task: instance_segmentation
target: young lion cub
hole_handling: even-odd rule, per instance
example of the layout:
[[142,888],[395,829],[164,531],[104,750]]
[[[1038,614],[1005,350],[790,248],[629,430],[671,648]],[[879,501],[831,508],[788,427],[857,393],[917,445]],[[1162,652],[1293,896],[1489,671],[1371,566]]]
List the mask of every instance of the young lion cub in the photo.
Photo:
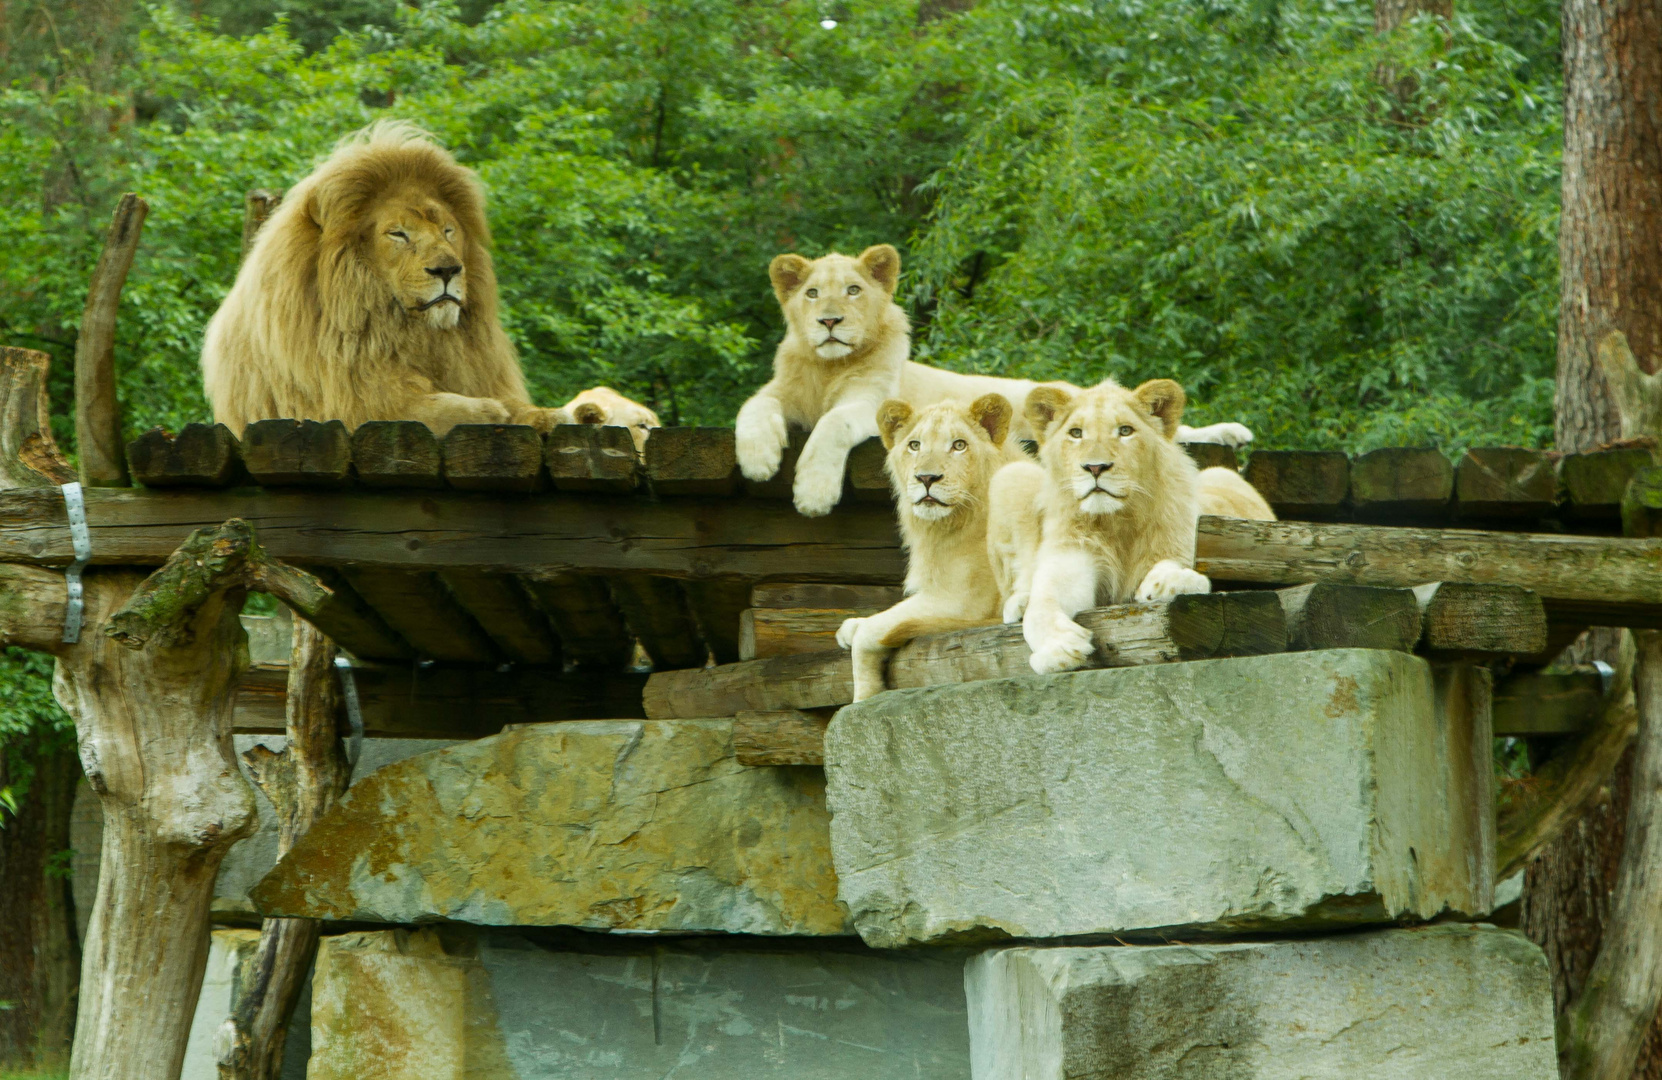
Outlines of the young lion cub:
[[1022,453],[1017,445],[1007,439],[1013,408],[1001,394],[987,394],[966,405],[953,401],[938,402],[917,412],[898,399],[884,402],[876,417],[880,435],[889,451],[886,464],[895,496],[902,539],[909,556],[904,599],[890,609],[869,617],[847,619],[836,634],[838,643],[853,652],[854,700],[861,700],[884,690],[884,660],[888,650],[922,634],[948,631],[997,621],[1000,606],[998,588],[987,562],[987,517],[985,495],[994,473]]
[[1072,619],[1077,613],[1101,603],[1162,599],[1184,593],[1211,591],[1208,579],[1192,569],[1201,492],[1197,467],[1175,440],[1185,396],[1177,382],[1158,378],[1129,391],[1110,380],[1078,393],[1055,386],[1039,386],[1029,394],[1024,412],[1040,442],[1040,465],[1017,461],[995,475],[990,492],[989,556],[1005,597],[1004,619],[1021,616],[1034,670],[1044,675],[1083,666],[1093,650],[1092,635]]

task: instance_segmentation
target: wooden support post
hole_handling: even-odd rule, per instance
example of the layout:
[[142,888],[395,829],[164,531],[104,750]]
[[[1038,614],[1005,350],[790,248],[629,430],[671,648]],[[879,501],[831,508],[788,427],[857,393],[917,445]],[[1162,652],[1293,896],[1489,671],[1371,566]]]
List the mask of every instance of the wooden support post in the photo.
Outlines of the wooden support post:
[[129,483],[121,429],[122,425],[114,366],[114,346],[120,294],[136,254],[148,208],[144,200],[129,192],[120,199],[89,286],[88,295],[77,337],[75,361],[75,415],[81,482],[90,487],[126,487]]
[[[278,753],[259,745],[242,755],[256,781],[276,809],[278,824],[277,854],[280,859],[345,790],[351,771],[342,754],[337,728],[339,697],[333,661],[335,648],[328,638],[305,621],[296,621],[288,677],[286,746]],[[250,978],[217,1041],[219,1080],[278,1080],[288,1025],[315,954],[321,923],[311,919],[283,918],[264,920]]]
[[246,257],[260,228],[279,204],[284,194],[283,189],[254,188],[245,194],[245,209],[241,240],[241,259]]

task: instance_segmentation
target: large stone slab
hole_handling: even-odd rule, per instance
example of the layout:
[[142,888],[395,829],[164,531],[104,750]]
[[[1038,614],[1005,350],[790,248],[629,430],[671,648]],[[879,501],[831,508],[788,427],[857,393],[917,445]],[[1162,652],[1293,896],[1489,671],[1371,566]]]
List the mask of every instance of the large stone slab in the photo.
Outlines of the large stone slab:
[[552,942],[539,946],[515,933],[447,929],[373,931],[323,938],[313,981],[311,1080],[539,1080],[556,1077],[614,1080],[658,1080],[663,1077],[790,1078],[794,1080],[962,1080],[970,1071],[961,956],[877,954],[854,943],[758,941],[746,938]]
[[585,721],[529,725],[385,766],[351,788],[340,804],[318,822],[250,895],[266,915],[409,923],[445,919],[492,925],[561,925],[607,930],[826,935],[850,932],[836,899],[822,777],[808,769],[746,769],[733,758],[730,720],[689,721]]
[[1309,940],[1219,945],[998,949],[971,960],[965,969],[974,1080],[1171,1080],[1212,1076],[1234,1080],[1306,1080],[1315,1076],[1389,1080],[1554,1080],[1558,1076],[1549,979],[1544,954],[1520,934],[1487,926],[1443,925]]
[[[842,899],[866,942],[884,947],[950,939],[1297,929],[1489,911],[1493,888],[1487,712],[1437,705],[1430,665],[1408,654],[1371,650],[1335,650],[1086,672],[889,692],[842,709],[829,726],[825,749],[833,851]],[[1469,682],[1443,680],[1445,692],[1466,698]]]

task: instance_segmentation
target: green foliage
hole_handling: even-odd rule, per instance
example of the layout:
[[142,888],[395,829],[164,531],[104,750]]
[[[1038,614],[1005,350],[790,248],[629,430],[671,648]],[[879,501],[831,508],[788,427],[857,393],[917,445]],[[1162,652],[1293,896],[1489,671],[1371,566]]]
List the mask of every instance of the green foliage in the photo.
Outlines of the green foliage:
[[0,649],[0,756],[0,774],[6,781],[0,788],[0,828],[17,810],[17,804],[33,776],[33,758],[46,746],[59,747],[74,743],[73,723],[52,697],[51,680],[53,661],[50,657],[16,648]]

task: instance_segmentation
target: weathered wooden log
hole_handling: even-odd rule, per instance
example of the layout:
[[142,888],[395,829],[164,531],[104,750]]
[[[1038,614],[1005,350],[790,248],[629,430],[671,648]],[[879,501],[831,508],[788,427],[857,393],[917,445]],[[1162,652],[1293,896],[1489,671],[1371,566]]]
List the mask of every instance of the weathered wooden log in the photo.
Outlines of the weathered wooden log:
[[[343,755],[337,731],[339,695],[334,667],[334,646],[323,634],[302,620],[294,625],[286,701],[285,746],[277,753],[259,745],[242,755],[252,775],[275,809],[278,827],[277,855],[280,859],[346,789],[351,770]],[[219,1080],[279,1080],[288,1026],[315,954],[321,923],[312,919],[279,918],[263,920],[259,943],[247,981],[216,1042]]]
[[749,607],[773,609],[801,608],[883,610],[899,602],[904,597],[900,586],[810,582],[758,584],[751,589]]
[[1654,450],[1642,446],[1563,455],[1557,466],[1558,483],[1566,501],[1564,510],[1568,517],[1575,521],[1619,522],[1622,497],[1629,481],[1636,472],[1655,463]]
[[497,664],[506,659],[482,628],[433,573],[400,572],[368,567],[347,567],[340,572],[353,589],[419,656],[429,659],[468,663]]
[[241,258],[245,258],[259,230],[280,203],[284,193],[282,189],[256,188],[246,192],[244,204],[244,218],[241,236]]
[[608,580],[613,598],[634,636],[646,651],[656,669],[703,668],[708,652],[679,583],[671,579],[647,575],[624,574],[611,576]]
[[645,449],[645,473],[652,490],[659,495],[727,495],[736,491],[739,479],[733,433],[731,429],[696,427],[664,427],[654,429]]
[[824,762],[824,736],[830,717],[793,710],[773,711],[741,711],[736,715],[733,730],[734,753],[741,765],[755,766],[807,765],[822,766]]
[[372,421],[359,426],[352,434],[350,452],[354,472],[360,484],[373,488],[440,488],[445,486],[439,442],[427,425],[418,421]]
[[1434,447],[1388,447],[1374,450],[1359,456],[1349,464],[1350,502],[1357,517],[1366,520],[1378,520],[1402,516],[1428,518],[1447,512],[1454,485],[1454,466],[1442,452]]
[[222,487],[234,481],[242,473],[240,445],[228,428],[219,424],[194,423],[186,426],[176,435],[156,426],[128,444],[127,455],[135,480],[146,487]]
[[1319,582],[1277,591],[1286,616],[1288,645],[1290,649],[1371,648],[1412,651],[1421,636],[1420,609],[1412,590]]
[[344,424],[337,419],[322,423],[312,420],[270,419],[253,422],[246,428],[242,438],[244,464],[254,481],[263,485],[331,488],[345,486],[351,474],[351,438]]
[[1218,582],[1285,584],[1310,581],[1337,581],[1386,586],[1414,586],[1431,581],[1512,584],[1539,594],[1551,620],[1590,625],[1662,625],[1662,540],[1402,528],[1363,525],[1268,522],[1206,517],[1199,524],[1196,568]]
[[448,485],[459,490],[526,493],[538,490],[544,486],[542,477],[544,450],[541,438],[533,427],[522,425],[462,424],[452,427],[442,441],[444,475]]
[[1544,653],[1548,643],[1548,622],[1543,604],[1536,593],[1516,585],[1437,582],[1416,586],[1413,591],[1420,607],[1422,628],[1421,647],[1434,655],[1483,657],[1532,656]]
[[276,561],[266,561],[255,569],[255,587],[281,599],[293,612],[316,626],[354,656],[379,660],[413,659],[416,651],[384,622],[336,571],[323,569],[314,574]]
[[122,435],[122,423],[114,363],[114,346],[120,294],[134,260],[148,209],[146,201],[129,192],[120,199],[91,279],[76,342],[75,367],[75,419],[81,483],[90,487],[126,487],[129,482]]
[[891,489],[885,466],[887,452],[879,439],[874,437],[863,442],[853,448],[848,457],[845,472],[847,493],[853,501],[874,504],[890,505],[892,498]]
[[481,571],[451,570],[438,575],[448,591],[475,620],[505,656],[519,664],[558,665],[561,661],[560,643],[544,615],[527,594],[523,586],[513,576]]
[[579,666],[604,671],[617,671],[629,662],[634,646],[634,639],[605,582],[592,576],[556,571],[531,573],[523,578],[528,590],[548,617],[561,641],[564,656]]
[[1349,462],[1345,454],[1338,451],[1253,451],[1242,474],[1264,497],[1280,516],[1323,518],[1335,516],[1341,510],[1349,490]]
[[859,616],[867,616],[885,609],[880,608],[751,608],[740,613],[738,658],[748,660],[782,655],[821,652],[837,648],[836,633],[846,619]]
[[1183,443],[1182,447],[1199,468],[1224,467],[1233,470],[1238,469],[1237,453],[1234,447],[1219,443]]
[[[0,493],[39,492],[35,502],[42,510],[56,503],[61,530],[68,524],[58,486],[77,478],[61,455],[51,433],[47,384],[50,355],[38,351],[0,346]],[[67,563],[74,558],[73,552],[52,562]]]
[[1598,672],[1589,670],[1568,672],[1526,672],[1513,675],[1496,686],[1493,707],[1493,728],[1495,736],[1558,736],[1583,734],[1594,722],[1604,702],[1603,679]]
[[1624,534],[1633,537],[1653,538],[1662,535],[1662,468],[1647,466],[1634,473],[1624,491],[1620,511]]
[[1456,513],[1465,518],[1528,518],[1545,516],[1554,510],[1557,494],[1557,480],[1553,461],[1541,451],[1512,447],[1468,448],[1456,467]]
[[545,464],[555,490],[577,492],[619,493],[632,491],[639,481],[640,465],[630,431],[625,427],[582,424],[557,425],[546,440]]
[[[1097,649],[1089,667],[1122,666],[1277,652],[1286,649],[1286,623],[1279,599],[1272,593],[1248,592],[1182,596],[1160,603],[1122,605],[1082,612],[1076,620],[1093,633]],[[700,670],[656,672],[648,681],[643,703],[649,718],[665,719],[731,715],[748,710],[813,709],[847,704],[853,699],[852,670],[847,652],[840,651],[781,656]],[[887,684],[892,689],[1032,674],[1020,626],[997,625],[919,638],[895,650],[889,660]]]
[[[1433,662],[1433,691],[1437,735],[1445,742],[1437,757],[1448,763],[1446,804],[1451,811],[1445,820],[1450,833],[1446,840],[1417,855],[1419,872],[1431,876],[1471,870],[1448,867],[1447,859],[1461,857],[1457,852],[1479,861],[1479,865],[1494,865],[1497,847],[1492,717],[1493,681],[1490,669],[1471,661]],[[1480,910],[1492,907],[1495,878],[1473,874],[1486,894]]]

